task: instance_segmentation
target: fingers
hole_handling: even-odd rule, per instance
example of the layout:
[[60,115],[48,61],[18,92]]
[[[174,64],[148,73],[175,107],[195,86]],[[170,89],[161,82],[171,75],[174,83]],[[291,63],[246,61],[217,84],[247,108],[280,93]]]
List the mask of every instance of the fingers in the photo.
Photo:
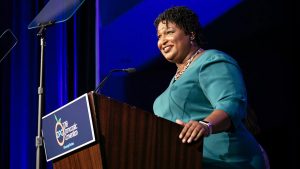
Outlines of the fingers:
[[199,139],[205,132],[205,130],[201,124],[198,123],[200,122],[195,121],[191,121],[187,123],[186,123],[179,136],[180,139],[182,139],[182,142],[185,143],[185,142],[190,143]]
[[186,137],[188,137],[185,135],[189,135],[191,134],[187,133],[190,128],[192,124],[190,121],[188,124],[187,122],[184,126],[184,127],[181,132],[179,136],[180,140],[181,138],[183,143],[184,142],[186,141]]
[[204,136],[205,130],[203,128],[201,129],[200,130],[197,135],[194,139],[194,141],[197,141],[203,134]]

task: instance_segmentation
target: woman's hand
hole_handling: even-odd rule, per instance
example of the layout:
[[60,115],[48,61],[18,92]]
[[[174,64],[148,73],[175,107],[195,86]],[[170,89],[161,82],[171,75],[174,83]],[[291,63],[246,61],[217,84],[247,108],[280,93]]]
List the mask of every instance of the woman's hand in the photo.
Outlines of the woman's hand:
[[180,139],[182,139],[182,143],[191,143],[193,141],[197,141],[200,137],[205,135],[208,132],[206,128],[201,124],[197,121],[194,121],[192,120],[187,123],[185,123],[181,120],[177,119],[176,122],[178,124],[184,126],[184,127],[181,132],[179,136]]

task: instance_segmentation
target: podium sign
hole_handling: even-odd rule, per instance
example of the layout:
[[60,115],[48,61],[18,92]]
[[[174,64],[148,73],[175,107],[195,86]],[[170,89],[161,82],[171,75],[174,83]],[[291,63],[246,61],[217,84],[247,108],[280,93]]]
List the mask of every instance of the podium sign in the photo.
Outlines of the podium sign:
[[58,109],[50,113],[42,118],[42,132],[44,139],[44,144],[47,161],[50,161],[80,148],[91,143],[95,141],[95,137],[89,103],[87,94],[85,94]]

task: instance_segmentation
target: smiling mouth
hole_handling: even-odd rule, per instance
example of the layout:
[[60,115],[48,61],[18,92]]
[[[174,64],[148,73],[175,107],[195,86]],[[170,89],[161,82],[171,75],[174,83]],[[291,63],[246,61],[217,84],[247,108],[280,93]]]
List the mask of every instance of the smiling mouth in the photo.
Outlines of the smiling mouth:
[[167,53],[171,50],[172,46],[166,46],[164,47],[163,48],[163,52],[166,53]]

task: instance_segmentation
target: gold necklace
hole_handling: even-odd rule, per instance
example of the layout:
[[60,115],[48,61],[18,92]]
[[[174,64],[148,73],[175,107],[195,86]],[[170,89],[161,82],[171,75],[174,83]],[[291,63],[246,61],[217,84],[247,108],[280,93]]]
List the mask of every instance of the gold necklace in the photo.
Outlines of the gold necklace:
[[192,62],[195,56],[200,53],[204,51],[202,48],[199,48],[188,60],[182,71],[178,70],[180,69],[178,68],[175,75],[175,80],[179,80],[178,79],[186,70],[190,65]]

